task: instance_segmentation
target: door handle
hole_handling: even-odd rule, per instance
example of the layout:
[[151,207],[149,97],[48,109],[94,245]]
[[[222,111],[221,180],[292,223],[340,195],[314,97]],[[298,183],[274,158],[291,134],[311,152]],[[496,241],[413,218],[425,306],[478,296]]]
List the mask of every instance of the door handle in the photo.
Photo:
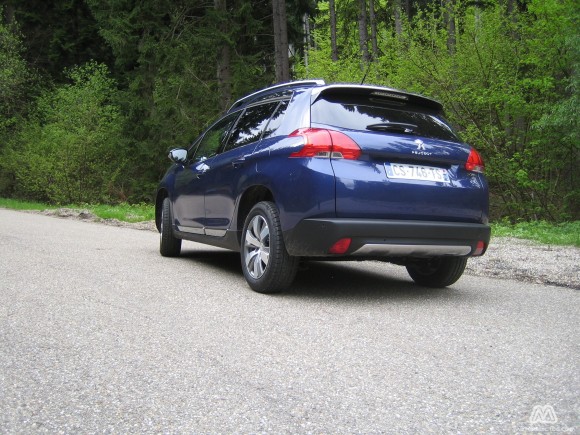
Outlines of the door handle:
[[207,165],[204,164],[197,168],[196,168],[197,170],[195,174],[195,177],[198,179],[206,173],[206,172],[211,168]]
[[196,178],[199,179],[205,174],[206,171],[207,173],[207,169],[203,169],[205,170],[198,171],[195,175]]
[[245,162],[245,157],[240,157],[242,158],[237,159],[232,162],[232,166],[235,168],[238,168],[242,166]]

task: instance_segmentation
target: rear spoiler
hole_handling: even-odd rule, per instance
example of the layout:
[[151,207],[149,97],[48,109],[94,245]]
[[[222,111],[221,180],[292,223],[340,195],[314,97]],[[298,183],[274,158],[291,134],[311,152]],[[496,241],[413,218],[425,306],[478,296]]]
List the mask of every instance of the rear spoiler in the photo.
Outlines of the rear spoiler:
[[421,95],[390,88],[361,85],[336,84],[316,88],[312,90],[312,103],[318,100],[322,95],[343,94],[351,94],[355,96],[365,96],[382,100],[385,100],[400,104],[408,104],[425,107],[433,110],[440,111],[444,110],[442,104],[437,101]]

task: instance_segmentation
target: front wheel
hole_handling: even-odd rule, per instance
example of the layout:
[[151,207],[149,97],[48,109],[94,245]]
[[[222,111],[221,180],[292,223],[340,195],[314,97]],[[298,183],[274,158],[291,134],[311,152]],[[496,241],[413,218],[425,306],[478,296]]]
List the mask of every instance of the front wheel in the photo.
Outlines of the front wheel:
[[246,281],[253,290],[260,293],[274,293],[282,291],[288,288],[294,279],[298,268],[299,258],[290,256],[287,252],[284,244],[277,206],[272,202],[263,201],[255,205],[246,218],[242,233],[241,248],[241,258],[242,268]]
[[417,260],[405,266],[410,276],[417,284],[428,287],[441,288],[448,286],[456,282],[462,275],[465,269],[467,262],[467,258],[463,257],[440,257],[428,259]]
[[180,255],[182,240],[175,237],[173,233],[170,202],[169,198],[165,198],[162,205],[162,209],[160,225],[160,252],[162,256],[169,257],[175,257]]

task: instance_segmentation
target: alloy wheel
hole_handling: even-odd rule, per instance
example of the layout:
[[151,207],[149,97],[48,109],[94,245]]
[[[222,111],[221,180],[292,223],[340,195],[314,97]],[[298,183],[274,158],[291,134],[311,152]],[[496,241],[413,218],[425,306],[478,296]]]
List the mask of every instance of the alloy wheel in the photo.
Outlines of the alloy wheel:
[[268,225],[265,219],[260,215],[256,215],[248,225],[245,236],[244,253],[246,268],[251,277],[258,280],[264,273],[269,264],[270,246],[270,233]]

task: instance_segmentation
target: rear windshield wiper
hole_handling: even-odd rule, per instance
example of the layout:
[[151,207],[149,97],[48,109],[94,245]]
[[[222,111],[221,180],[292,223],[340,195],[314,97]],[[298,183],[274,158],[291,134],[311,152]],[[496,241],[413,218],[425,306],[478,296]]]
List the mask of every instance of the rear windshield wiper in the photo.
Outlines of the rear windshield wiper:
[[397,131],[405,133],[413,133],[418,126],[413,124],[394,122],[385,122],[383,123],[379,123],[367,125],[365,129],[376,131]]

